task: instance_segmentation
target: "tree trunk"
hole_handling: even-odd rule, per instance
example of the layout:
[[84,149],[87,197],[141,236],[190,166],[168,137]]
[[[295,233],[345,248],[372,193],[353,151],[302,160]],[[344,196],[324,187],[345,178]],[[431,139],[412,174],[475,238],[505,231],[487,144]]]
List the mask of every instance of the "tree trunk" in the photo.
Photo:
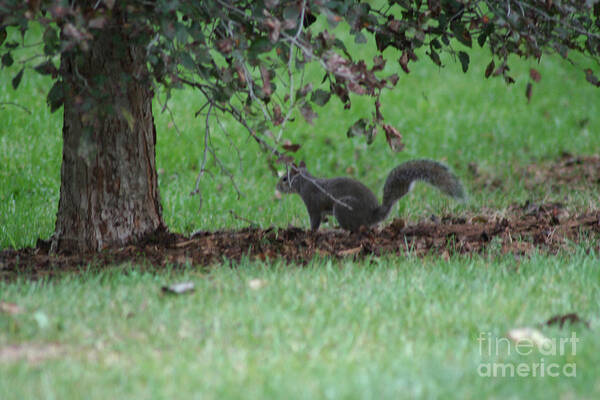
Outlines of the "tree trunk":
[[64,52],[60,61],[64,92],[63,156],[59,205],[52,247],[56,250],[73,252],[98,251],[108,247],[122,246],[165,228],[162,215],[157,178],[155,156],[156,133],[152,111],[152,90],[148,79],[143,47],[134,45],[117,24],[107,28],[90,41],[88,50]]

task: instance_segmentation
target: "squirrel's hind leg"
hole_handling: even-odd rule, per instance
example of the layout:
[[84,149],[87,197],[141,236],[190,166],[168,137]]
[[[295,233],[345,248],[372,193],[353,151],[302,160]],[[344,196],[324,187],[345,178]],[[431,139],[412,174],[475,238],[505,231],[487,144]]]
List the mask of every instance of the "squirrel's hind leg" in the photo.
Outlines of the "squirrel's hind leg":
[[[340,225],[344,229],[353,232],[358,232],[361,226],[369,226],[369,222],[367,220],[367,212],[358,200],[353,197],[343,197],[338,199],[342,204],[336,202],[333,207],[333,214]],[[345,205],[349,206],[350,208],[346,207]]]

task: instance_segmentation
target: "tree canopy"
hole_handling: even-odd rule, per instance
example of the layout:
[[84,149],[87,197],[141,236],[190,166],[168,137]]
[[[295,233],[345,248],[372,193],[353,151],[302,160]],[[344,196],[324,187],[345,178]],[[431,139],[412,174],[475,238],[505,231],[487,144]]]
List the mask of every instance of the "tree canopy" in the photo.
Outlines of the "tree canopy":
[[[510,1],[406,0],[372,1],[342,0],[327,1],[289,0],[240,1],[224,0],[198,1],[172,0],[140,1],[9,0],[0,2],[0,42],[2,46],[2,66],[11,66],[14,61],[12,53],[21,43],[6,40],[8,27],[17,28],[23,35],[34,21],[43,25],[43,61],[32,67],[37,73],[49,75],[56,79],[46,98],[52,111],[61,107],[66,94],[57,57],[64,53],[87,53],[91,42],[101,35],[114,34],[114,46],[119,46],[121,38],[108,28],[119,23],[123,35],[143,48],[148,73],[136,77],[124,76],[119,79],[145,79],[150,86],[162,85],[167,91],[190,86],[201,92],[207,103],[198,113],[224,112],[233,115],[265,149],[273,147],[281,135],[264,135],[268,130],[285,125],[296,108],[309,123],[315,116],[315,108],[326,104],[332,96],[338,97],[347,109],[351,107],[350,93],[375,97],[375,111],[371,121],[360,120],[348,130],[348,135],[365,134],[370,140],[381,125],[391,139],[397,134],[393,128],[383,124],[378,99],[382,90],[394,87],[398,75],[381,76],[386,62],[395,62],[407,74],[418,59],[416,52],[422,47],[432,63],[442,66],[440,53],[447,52],[455,56],[465,72],[470,66],[469,48],[476,45],[490,49],[491,60],[485,71],[485,77],[500,76],[508,83],[514,82],[508,62],[511,54],[539,59],[546,52],[553,52],[568,60],[570,52],[584,53],[597,61],[600,50],[600,2],[592,0],[539,1],[535,0]],[[372,60],[361,59],[360,54],[350,54],[345,45],[330,30],[343,23],[357,43],[366,43],[369,35],[374,37],[378,55]],[[102,93],[92,91],[79,103],[83,111],[88,112],[104,104],[110,112],[122,112],[110,102],[102,102]],[[307,63],[316,63],[323,69],[322,82],[309,82],[302,73]],[[600,86],[593,70],[588,68],[583,72],[590,83]],[[25,64],[12,80],[17,89],[26,69]],[[386,48],[394,48],[400,51],[400,57],[390,60]],[[530,74],[534,81],[540,78],[534,69]]]

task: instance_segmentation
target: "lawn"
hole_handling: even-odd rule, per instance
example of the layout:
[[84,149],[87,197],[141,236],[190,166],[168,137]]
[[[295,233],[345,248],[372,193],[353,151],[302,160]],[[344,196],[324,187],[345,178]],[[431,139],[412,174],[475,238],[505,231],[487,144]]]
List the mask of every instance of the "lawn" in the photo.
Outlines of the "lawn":
[[[317,258],[305,265],[245,260],[154,272],[131,264],[117,265],[102,272],[86,270],[39,281],[0,281],[0,399],[55,398],[349,398],[598,398],[600,394],[600,266],[598,252],[588,251],[589,243],[574,244],[554,255],[536,250],[526,255],[503,254],[492,242],[485,253],[466,255],[389,256],[352,261]],[[294,143],[303,144],[298,154],[318,176],[351,175],[379,192],[389,170],[403,160],[426,157],[445,161],[462,177],[470,193],[470,202],[459,205],[421,184],[392,213],[412,223],[436,215],[490,212],[504,213],[512,203],[561,201],[572,213],[598,208],[599,186],[551,189],[550,182],[531,189],[522,178],[525,166],[557,159],[563,151],[577,155],[600,154],[600,99],[597,89],[585,82],[583,71],[590,61],[576,58],[574,66],[554,57],[544,57],[541,63],[514,60],[515,85],[507,87],[501,80],[482,78],[489,55],[475,51],[468,74],[461,73],[459,64],[446,57],[441,70],[424,59],[407,75],[401,74],[398,89],[382,98],[385,119],[403,133],[407,148],[400,154],[391,153],[381,133],[370,147],[362,138],[345,139],[345,130],[358,118],[371,112],[371,100],[353,99],[353,110],[345,113],[335,101],[320,111],[313,127],[297,117],[284,134]],[[170,229],[187,234],[199,229],[212,230],[249,226],[308,227],[308,216],[299,198],[274,196],[275,180],[254,143],[234,123],[224,122],[229,138],[216,132],[213,142],[241,192],[240,198],[227,177],[209,162],[212,173],[202,180],[203,203],[191,195],[203,150],[203,121],[192,116],[202,103],[195,93],[179,92],[169,102],[174,117],[155,107],[158,136],[157,159],[165,219]],[[50,113],[44,102],[50,83],[28,70],[17,93],[9,86],[17,68],[0,69],[0,249],[34,246],[37,237],[50,237],[59,201],[62,112]],[[535,327],[552,341],[577,336],[577,347],[546,355],[537,350],[524,354],[502,340],[512,328]],[[558,376],[481,377],[482,365],[532,366],[543,363],[545,372],[559,371]],[[590,325],[543,326],[550,317],[574,311]],[[160,292],[162,284],[192,280],[197,290],[179,297]],[[469,171],[469,164],[503,184],[489,187],[476,183]],[[529,104],[524,94],[530,67],[542,74]],[[502,343],[498,351],[487,351],[490,343]],[[569,376],[575,364],[576,377]]]

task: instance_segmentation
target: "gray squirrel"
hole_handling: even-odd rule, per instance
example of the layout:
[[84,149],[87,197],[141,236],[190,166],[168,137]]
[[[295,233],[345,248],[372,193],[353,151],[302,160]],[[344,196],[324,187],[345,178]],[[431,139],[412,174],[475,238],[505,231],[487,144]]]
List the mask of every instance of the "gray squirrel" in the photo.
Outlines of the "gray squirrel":
[[374,226],[386,219],[396,202],[410,191],[415,181],[424,181],[437,188],[448,195],[458,199],[465,199],[465,191],[459,179],[445,165],[433,160],[422,159],[408,161],[399,165],[390,172],[386,180],[383,190],[383,200],[380,206],[377,198],[370,189],[360,182],[354,179],[346,177],[338,177],[329,179],[317,178],[311,175],[302,161],[299,166],[293,165],[290,171],[281,177],[276,187],[281,193],[298,193],[305,204],[309,215],[312,230],[317,231],[325,215],[333,215],[343,229],[353,232],[359,231],[361,226],[370,227]]

